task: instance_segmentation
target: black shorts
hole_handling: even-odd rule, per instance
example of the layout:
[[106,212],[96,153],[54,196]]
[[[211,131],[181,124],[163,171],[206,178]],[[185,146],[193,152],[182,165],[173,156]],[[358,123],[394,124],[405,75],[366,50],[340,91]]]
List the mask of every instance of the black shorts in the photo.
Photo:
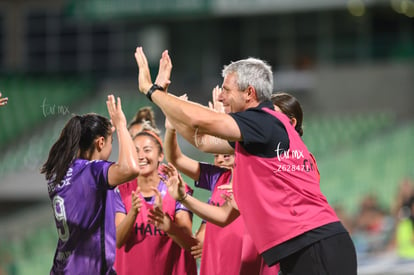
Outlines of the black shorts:
[[348,233],[341,233],[314,243],[284,258],[280,262],[280,274],[285,275],[352,275],[357,274],[357,262],[355,248],[353,243]]

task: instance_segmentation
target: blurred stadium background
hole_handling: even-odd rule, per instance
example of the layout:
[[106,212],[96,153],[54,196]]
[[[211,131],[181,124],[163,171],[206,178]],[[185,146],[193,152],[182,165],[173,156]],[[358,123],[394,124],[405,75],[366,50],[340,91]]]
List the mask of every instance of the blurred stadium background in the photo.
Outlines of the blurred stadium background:
[[[304,140],[318,161],[321,177],[321,187],[331,204],[335,206],[352,233],[358,249],[359,274],[413,274],[414,263],[397,258],[393,241],[393,218],[391,208],[395,202],[400,182],[414,180],[414,107],[414,0],[114,0],[2,0],[0,6],[0,91],[10,99],[8,105],[0,110],[0,274],[45,274],[49,272],[57,238],[44,179],[38,171],[47,157],[48,151],[72,113],[94,112],[106,115],[105,97],[110,93],[121,96],[126,115],[129,120],[140,107],[151,104],[137,92],[137,69],[133,54],[137,45],[143,46],[151,65],[156,69],[161,51],[168,48],[174,65],[170,91],[175,94],[187,93],[191,100],[207,105],[213,87],[222,83],[221,68],[232,61],[251,56],[267,60],[275,73],[275,91],[284,91],[294,94],[304,107]],[[381,209],[383,216],[374,235],[354,230],[363,201],[370,196]],[[180,140],[184,152],[199,160],[212,161],[212,157],[198,152]],[[163,129],[164,115],[154,106],[159,127]],[[196,189],[195,195],[205,200],[209,194]],[[194,218],[194,231],[201,220]],[[111,159],[116,160],[117,153],[115,149]]]

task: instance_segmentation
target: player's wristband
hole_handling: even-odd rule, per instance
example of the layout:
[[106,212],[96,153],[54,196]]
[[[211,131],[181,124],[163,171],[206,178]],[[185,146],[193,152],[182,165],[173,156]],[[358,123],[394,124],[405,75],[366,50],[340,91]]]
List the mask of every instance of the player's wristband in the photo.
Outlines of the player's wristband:
[[164,88],[154,83],[151,87],[146,94],[146,96],[152,103],[152,95],[155,91],[160,90],[160,91],[164,91]]

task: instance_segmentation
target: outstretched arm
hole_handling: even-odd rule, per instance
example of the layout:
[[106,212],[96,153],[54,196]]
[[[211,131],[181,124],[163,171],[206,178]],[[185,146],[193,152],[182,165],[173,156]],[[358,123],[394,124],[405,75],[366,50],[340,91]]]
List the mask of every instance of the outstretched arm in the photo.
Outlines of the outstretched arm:
[[164,138],[164,146],[165,156],[168,162],[172,163],[176,168],[194,180],[198,180],[200,175],[200,167],[199,162],[183,154],[178,144],[177,139],[176,131],[166,117],[165,126],[166,130]]
[[[160,91],[152,92],[151,100],[160,107],[163,112],[168,118],[175,128],[184,138],[204,152],[227,153],[231,153],[233,149],[229,144],[218,140],[214,143],[208,142],[196,142],[198,135],[202,135],[206,134],[230,141],[236,141],[241,140],[241,133],[236,122],[231,116],[213,111],[208,108],[193,102],[183,100],[173,95]],[[141,46],[136,49],[135,57],[139,68],[139,90],[145,95],[152,85],[152,82],[146,57]],[[162,86],[165,90],[168,85],[172,67],[171,61],[167,51],[164,51],[160,63],[159,71],[155,83]]]
[[230,146],[227,140],[202,132],[199,128],[195,128],[189,125],[184,122],[179,121],[171,122],[176,130],[184,139],[195,147],[199,150],[206,153],[221,154],[234,154],[234,148]]
[[[229,224],[239,216],[239,212],[231,201],[227,200],[225,204],[219,207],[215,206],[202,202],[195,198],[185,192],[185,186],[181,178],[178,177],[179,180],[175,181],[171,181],[167,182],[169,194],[175,199],[183,204],[197,215],[203,219],[213,223],[219,226],[224,226]],[[174,166],[170,164],[162,166],[162,170],[166,175],[170,175],[172,176],[178,174],[178,173]]]
[[122,110],[121,101],[118,96],[116,104],[115,99],[113,95],[109,95],[107,102],[107,107],[112,123],[116,130],[119,143],[119,152],[118,161],[114,164],[109,167],[108,174],[108,181],[109,185],[114,186],[128,181],[138,176],[139,171],[138,166],[138,159],[135,147],[126,126],[127,125],[125,116]]
[[193,212],[201,218],[207,221],[217,225],[223,227],[229,224],[235,220],[239,215],[239,213],[229,201],[225,203],[221,206],[215,206],[202,202],[195,198],[189,195],[188,195],[180,202]]

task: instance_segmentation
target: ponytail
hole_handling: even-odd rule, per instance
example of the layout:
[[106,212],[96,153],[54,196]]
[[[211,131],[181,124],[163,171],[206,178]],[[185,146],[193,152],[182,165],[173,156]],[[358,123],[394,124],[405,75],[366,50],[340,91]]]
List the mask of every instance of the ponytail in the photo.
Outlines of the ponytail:
[[148,124],[153,128],[157,128],[156,125],[155,120],[155,116],[154,112],[150,106],[146,106],[139,109],[133,118],[129,123],[127,128],[129,129],[133,126],[137,124]]
[[73,117],[67,122],[60,135],[60,136],[51,149],[47,160],[43,165],[40,172],[45,175],[47,181],[51,181],[56,185],[62,181],[69,167],[76,158],[84,156],[84,152],[90,152],[94,150],[94,140],[98,137],[106,137],[111,134],[111,122],[106,118],[96,114],[86,114],[81,116],[77,115]]
[[78,154],[79,148],[79,144],[81,137],[82,131],[82,127],[81,123],[82,117],[76,115],[69,120],[66,124],[61,133],[60,136],[51,149],[47,160],[44,164],[41,169],[41,174],[45,173],[46,180],[51,181],[55,184],[61,182],[67,171],[69,167]]

